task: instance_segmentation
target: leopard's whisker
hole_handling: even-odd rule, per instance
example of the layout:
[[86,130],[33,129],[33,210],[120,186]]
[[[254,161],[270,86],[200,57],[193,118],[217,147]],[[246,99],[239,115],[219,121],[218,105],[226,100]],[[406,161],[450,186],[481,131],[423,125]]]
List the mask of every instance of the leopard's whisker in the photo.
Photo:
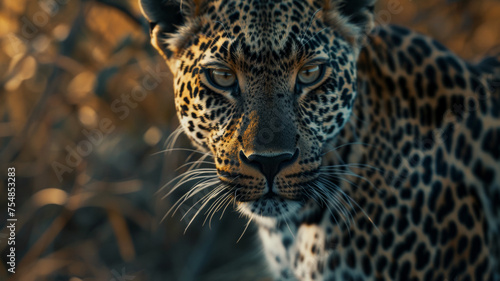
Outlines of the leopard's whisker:
[[245,233],[253,218],[253,216],[250,216],[246,225],[243,231],[243,232],[240,236],[236,243],[240,243],[239,242]]
[[300,42],[303,42],[305,36],[307,31],[311,28],[312,24],[313,21],[316,16],[323,8],[319,8],[314,12],[309,21],[307,28],[302,31],[300,37]]
[[211,228],[211,224],[212,218],[215,213],[220,210],[220,208],[221,204],[227,200],[229,192],[226,192],[226,193],[219,195],[218,196],[218,197],[207,210],[205,213],[205,215],[206,215],[202,225],[206,225],[205,224],[208,218],[210,218],[209,221],[209,228]]
[[[328,176],[329,178],[333,178],[338,179],[345,182],[349,183],[349,184],[357,189],[359,189],[359,185],[352,181],[346,178],[345,176],[354,176],[354,175],[347,173],[342,173],[338,172],[340,173],[330,174]],[[326,179],[321,179],[319,180],[323,181]]]
[[298,53],[302,52],[302,50],[306,47],[304,46],[312,40],[312,39],[325,30],[330,29],[330,27],[326,27],[322,29],[312,35],[311,36],[306,42],[303,42],[303,39],[301,43],[302,45],[298,52]]
[[371,165],[359,163],[350,163],[348,164],[329,165],[323,166],[322,165],[321,169],[338,168],[336,169],[343,168],[356,168],[371,169],[379,171],[383,171],[382,169],[375,167]]
[[190,170],[190,169],[197,168],[192,165],[198,165],[198,166],[202,164],[211,165],[213,165],[215,168],[215,163],[214,163],[210,161],[203,161],[197,160],[195,161],[191,161],[184,164],[180,166],[175,170],[177,171],[185,167],[190,165],[190,167],[186,172]]
[[169,196],[174,192],[181,186],[188,182],[193,181],[198,179],[209,178],[215,178],[217,177],[216,170],[214,169],[198,169],[180,175],[176,177],[163,186],[156,192],[157,194],[162,191],[172,183],[180,178],[179,182],[176,183],[167,194],[162,197],[162,199],[163,199]]
[[[343,210],[338,206],[340,203],[337,198],[335,194],[333,194],[334,198],[328,198],[328,196],[322,192],[320,192],[324,189],[316,183],[312,183],[315,185],[309,190],[314,193],[313,198],[316,197],[321,201],[321,205],[319,202],[318,204],[326,207],[338,225],[340,225],[338,220],[331,208],[330,209],[330,204],[334,204],[331,207],[335,208],[336,211],[341,214],[342,218],[343,216],[344,224],[348,225],[348,224],[346,220],[346,216]],[[333,203],[332,201],[331,203],[329,199],[334,199]],[[349,231],[349,227],[347,227],[348,229]],[[314,201],[318,202],[317,200]]]
[[219,216],[219,220],[222,220],[223,216],[225,213],[225,212],[229,205],[231,205],[232,199],[231,201],[232,197],[230,195],[232,194],[229,194],[227,198],[230,200],[227,200],[227,203],[225,203],[225,206],[222,212],[220,218]]
[[187,170],[186,172],[188,172],[194,169],[196,169],[200,167],[202,163],[203,164],[210,165],[216,167],[215,163],[212,161],[205,161],[208,156],[209,158],[210,154],[205,154],[198,159],[194,161],[187,162],[186,164],[189,163],[193,163]]
[[[227,197],[228,204],[225,207],[221,215],[220,220],[221,220],[227,207],[231,202],[231,197],[232,191],[231,189],[227,189],[229,190],[225,197]],[[217,209],[212,215],[210,219],[209,224],[210,226],[212,218],[215,213],[216,212],[217,212],[222,208],[223,204],[221,204],[221,206],[217,208]],[[239,178],[241,176],[236,176],[228,183],[230,184],[226,184],[226,186],[232,184],[235,180]],[[225,201],[226,200],[222,201],[225,202]]]
[[331,185],[336,191],[341,193],[346,198],[350,201],[349,204],[353,209],[356,213],[357,212],[353,205],[352,206],[351,202],[355,204],[354,205],[362,211],[365,216],[373,225],[377,230],[380,234],[380,231],[371,218],[361,206],[350,196],[346,193],[339,187],[331,182],[326,180],[323,180],[323,183],[329,185]]
[[202,204],[197,211],[193,216],[186,227],[185,231],[183,232],[185,233],[191,224],[195,219],[198,215],[209,202],[218,195],[225,189],[225,185],[221,184],[209,193],[195,203],[186,213],[183,217],[193,209],[198,203],[202,202]]
[[207,178],[199,181],[187,192],[180,198],[185,198],[184,202],[185,201],[190,198],[191,198],[200,192],[204,191],[204,190],[212,185],[217,183],[220,182],[216,179],[218,178]]
[[382,234],[378,227],[371,218],[366,212],[352,197],[347,194],[344,193],[345,196],[360,209],[365,216],[372,224],[379,234],[382,235]]
[[328,174],[328,177],[336,178],[347,182],[349,183],[357,188],[359,188],[359,185],[352,182],[353,181],[348,180],[344,177],[341,176],[352,176],[365,181],[375,190],[380,194],[382,191],[382,190],[376,187],[371,181],[364,177],[356,174],[350,173],[347,172],[347,173],[340,171],[339,171],[332,174]]
[[337,150],[344,147],[351,145],[361,145],[375,148],[379,148],[381,146],[379,145],[375,145],[362,142],[351,142],[349,143],[345,143],[341,145],[334,147],[325,152],[323,152],[322,156],[323,156],[329,153]]
[[[333,166],[328,166],[330,167],[322,167],[320,170],[322,174],[326,177],[332,177],[337,178],[341,180],[348,181],[344,178],[346,177],[340,177],[343,175],[351,176],[365,181],[375,190],[380,194],[383,191],[380,189],[373,183],[367,178],[358,174],[355,173],[350,170],[345,170],[337,168],[333,168]],[[357,187],[358,187],[358,185],[353,183],[349,180],[348,182]]]
[[286,224],[289,231],[293,238],[295,239],[295,236],[291,229],[291,228],[288,222],[288,218],[285,217],[284,220],[285,224]]
[[[218,205],[214,211],[213,211],[209,221],[209,226],[211,223],[212,219],[215,214],[216,213],[220,211],[225,206],[227,206],[226,202],[227,202],[231,200],[230,192],[228,192],[222,196],[224,199],[220,201]],[[222,219],[222,214],[221,217]]]
[[165,142],[164,145],[167,151],[175,151],[173,150],[177,141],[180,136],[184,131],[183,127],[180,124],[169,136]]
[[322,196],[324,196],[325,199],[324,204],[328,207],[330,203],[329,202],[333,203],[332,207],[334,207],[336,211],[340,213],[342,217],[348,231],[350,232],[350,228],[352,216],[348,211],[347,209],[339,198],[337,192],[332,192],[332,190],[327,188],[322,188],[317,184],[321,183],[323,187],[325,187],[323,182],[318,182],[314,184],[316,184],[321,192]]
[[210,153],[187,148],[168,148],[170,149],[166,149],[155,152],[151,154],[152,156],[164,153],[177,152],[188,152],[200,154],[205,155],[207,155],[207,157],[212,157],[214,156]]
[[[167,217],[173,210],[172,216],[173,215],[178,211],[178,210],[182,204],[200,192],[208,188],[209,188],[218,183],[218,181],[214,180],[210,181],[206,181],[200,183],[191,190],[185,194],[180,198],[176,201],[166,214]],[[208,195],[202,196],[202,200],[203,198]]]
[[173,186],[171,191],[170,192],[170,193],[174,190],[178,188],[180,186],[188,182],[190,182],[198,179],[202,179],[206,177],[212,177],[214,178],[219,177],[211,167],[210,170],[201,171],[201,169],[195,170],[189,172],[183,173],[183,178]]

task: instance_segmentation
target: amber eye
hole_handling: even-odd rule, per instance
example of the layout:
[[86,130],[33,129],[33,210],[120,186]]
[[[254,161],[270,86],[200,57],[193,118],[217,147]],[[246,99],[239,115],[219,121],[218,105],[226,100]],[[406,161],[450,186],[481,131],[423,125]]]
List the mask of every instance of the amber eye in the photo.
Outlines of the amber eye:
[[236,76],[234,72],[228,69],[222,68],[218,68],[216,69],[212,69],[209,71],[210,75],[210,77],[213,83],[222,88],[226,88],[230,87],[234,85],[236,81]]
[[321,74],[321,65],[308,65],[310,66],[305,66],[299,71],[298,76],[298,80],[301,84],[308,85],[312,84],[318,80]]

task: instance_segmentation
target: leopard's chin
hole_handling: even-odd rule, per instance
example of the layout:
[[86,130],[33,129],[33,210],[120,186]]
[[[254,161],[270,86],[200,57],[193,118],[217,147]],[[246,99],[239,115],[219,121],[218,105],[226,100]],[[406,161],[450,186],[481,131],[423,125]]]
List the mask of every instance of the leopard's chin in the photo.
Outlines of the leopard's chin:
[[245,202],[238,202],[238,211],[259,222],[273,221],[291,218],[297,214],[304,205],[304,201],[299,201],[286,199],[276,196],[268,197],[270,196],[264,196],[256,200]]

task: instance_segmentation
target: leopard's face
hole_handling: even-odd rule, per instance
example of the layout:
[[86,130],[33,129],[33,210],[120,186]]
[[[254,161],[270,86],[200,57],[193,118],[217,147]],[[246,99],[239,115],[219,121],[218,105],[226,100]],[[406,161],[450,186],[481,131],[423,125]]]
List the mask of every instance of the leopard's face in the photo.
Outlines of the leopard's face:
[[184,130],[197,146],[213,154],[218,177],[243,213],[258,217],[285,217],[296,212],[317,192],[325,144],[336,136],[349,118],[356,95],[356,64],[357,50],[349,40],[323,21],[324,15],[320,4],[309,1],[245,1],[241,0],[223,4],[219,1],[212,1],[202,7],[206,12],[193,21],[182,37],[171,38],[169,44],[178,47],[165,50],[167,61],[174,75],[175,101],[179,119]]

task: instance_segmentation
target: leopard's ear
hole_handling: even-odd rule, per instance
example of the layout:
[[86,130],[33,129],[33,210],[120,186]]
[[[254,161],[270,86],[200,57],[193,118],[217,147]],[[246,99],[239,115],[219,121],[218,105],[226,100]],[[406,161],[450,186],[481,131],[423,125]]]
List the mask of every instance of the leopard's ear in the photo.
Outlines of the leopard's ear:
[[360,48],[366,36],[374,27],[374,7],[376,0],[324,0],[323,15],[324,22],[340,32],[346,39],[358,49]]
[[201,27],[201,23],[199,19],[206,1],[200,0],[139,0],[141,11],[150,23],[151,43],[160,53],[166,60],[170,67],[171,60],[176,57],[185,44],[194,36]]

